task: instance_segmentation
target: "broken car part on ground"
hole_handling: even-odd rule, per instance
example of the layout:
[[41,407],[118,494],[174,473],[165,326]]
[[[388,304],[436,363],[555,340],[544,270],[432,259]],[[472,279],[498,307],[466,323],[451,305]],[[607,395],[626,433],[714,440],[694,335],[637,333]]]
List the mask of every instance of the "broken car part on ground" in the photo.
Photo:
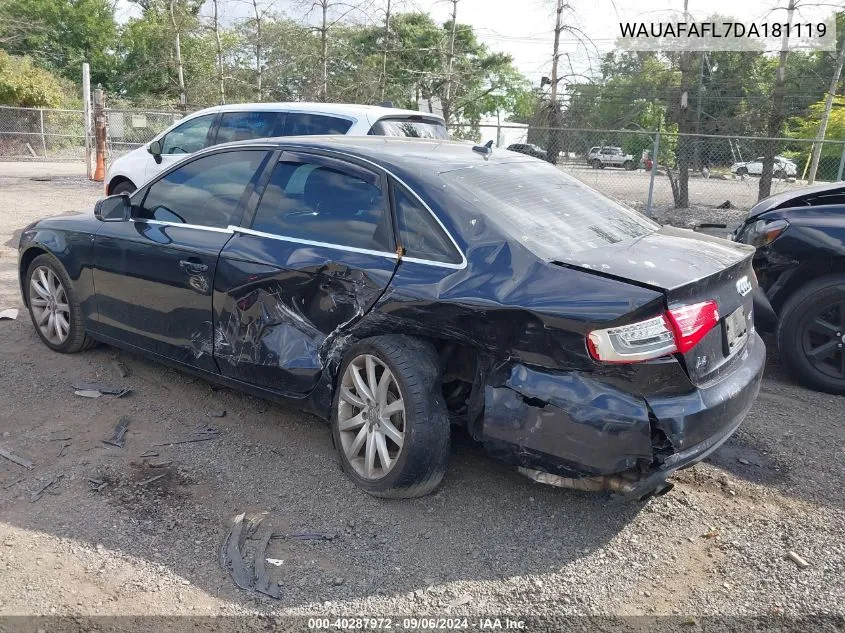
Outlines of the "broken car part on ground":
[[541,161],[507,151],[478,152],[458,142],[346,137],[263,140],[217,146],[190,156],[135,192],[102,199],[92,213],[43,220],[25,229],[20,240],[20,276],[25,301],[42,342],[58,352],[74,352],[102,342],[137,351],[218,382],[259,395],[289,401],[330,420],[344,470],[360,487],[377,496],[414,497],[434,490],[445,472],[451,424],[460,424],[495,457],[567,480],[591,480],[635,498],[666,490],[667,475],[710,454],[735,431],[757,396],[766,352],[752,325],[753,248],[683,230],[662,227],[606,198]]

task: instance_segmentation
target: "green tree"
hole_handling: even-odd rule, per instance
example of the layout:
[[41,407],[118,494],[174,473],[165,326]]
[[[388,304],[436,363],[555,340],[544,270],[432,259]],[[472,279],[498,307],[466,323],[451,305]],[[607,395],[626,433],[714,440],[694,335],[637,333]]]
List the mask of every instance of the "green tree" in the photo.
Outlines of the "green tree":
[[41,67],[76,82],[80,79],[82,62],[90,62],[92,82],[110,88],[115,77],[114,51],[116,46],[117,30],[111,3],[107,0],[0,0],[0,47],[14,55],[28,55]]
[[57,107],[62,104],[64,98],[62,82],[49,72],[34,65],[31,58],[12,56],[0,49],[0,104],[9,106],[28,107]]

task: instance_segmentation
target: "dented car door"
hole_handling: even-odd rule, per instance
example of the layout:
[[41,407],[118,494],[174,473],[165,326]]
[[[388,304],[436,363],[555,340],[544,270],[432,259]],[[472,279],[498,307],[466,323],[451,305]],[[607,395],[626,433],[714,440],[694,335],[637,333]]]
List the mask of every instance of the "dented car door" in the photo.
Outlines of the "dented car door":
[[360,164],[318,154],[285,151],[274,168],[253,213],[234,234],[221,253],[214,284],[215,335],[214,354],[223,375],[292,396],[307,394],[317,385],[323,368],[332,356],[333,344],[341,338],[346,328],[365,314],[384,292],[397,266],[394,232],[384,175]]

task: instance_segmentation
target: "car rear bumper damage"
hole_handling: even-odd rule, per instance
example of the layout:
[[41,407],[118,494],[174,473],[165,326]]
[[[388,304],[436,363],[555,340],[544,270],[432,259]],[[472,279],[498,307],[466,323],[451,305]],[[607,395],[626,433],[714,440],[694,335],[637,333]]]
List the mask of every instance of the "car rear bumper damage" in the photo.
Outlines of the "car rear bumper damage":
[[523,473],[538,481],[581,490],[607,490],[626,498],[640,498],[668,490],[666,479],[672,472],[706,458],[734,433],[755,401],[760,386],[766,357],[765,346],[757,334],[753,332],[734,370],[712,383],[699,386],[688,393],[659,396],[642,396],[629,393],[592,374],[580,372],[553,372],[516,364],[511,365],[505,378],[486,387],[483,438],[486,450],[493,456],[518,465]]

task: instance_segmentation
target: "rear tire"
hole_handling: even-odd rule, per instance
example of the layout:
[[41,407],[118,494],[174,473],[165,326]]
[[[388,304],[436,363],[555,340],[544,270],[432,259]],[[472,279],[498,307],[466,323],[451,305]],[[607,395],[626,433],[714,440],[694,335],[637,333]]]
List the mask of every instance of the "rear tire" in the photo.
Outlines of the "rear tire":
[[602,164],[600,160],[596,159],[595,159],[591,161],[591,165],[594,169],[598,169],[602,167]]
[[[73,353],[93,347],[96,343],[84,330],[84,318],[78,296],[69,277],[61,264],[53,255],[45,253],[36,257],[27,270],[25,280],[26,301],[33,324],[39,337],[50,349],[62,353]],[[61,325],[56,329],[49,327],[58,320]]]
[[777,332],[778,347],[787,369],[800,381],[811,388],[835,394],[845,394],[845,275],[839,274],[816,279],[795,292],[786,302],[781,311]]
[[131,181],[125,180],[119,183],[113,187],[111,191],[111,195],[124,194],[122,193],[131,194],[138,188]]
[[633,170],[634,168],[634,163],[631,161],[625,161],[623,165],[624,169],[629,170]]
[[[373,496],[387,498],[408,498],[426,495],[437,487],[445,474],[450,446],[450,425],[441,386],[439,362],[435,349],[425,341],[401,335],[383,335],[360,341],[348,351],[338,374],[331,416],[332,437],[344,470],[357,486]],[[373,456],[368,464],[367,445],[372,441]],[[375,384],[371,398],[365,394],[370,384]],[[385,377],[384,396],[379,397]],[[389,407],[391,412],[385,415],[381,411]],[[357,380],[351,372],[357,372]],[[401,445],[396,442],[401,436]],[[401,407],[395,404],[401,400]]]

